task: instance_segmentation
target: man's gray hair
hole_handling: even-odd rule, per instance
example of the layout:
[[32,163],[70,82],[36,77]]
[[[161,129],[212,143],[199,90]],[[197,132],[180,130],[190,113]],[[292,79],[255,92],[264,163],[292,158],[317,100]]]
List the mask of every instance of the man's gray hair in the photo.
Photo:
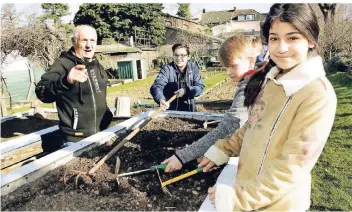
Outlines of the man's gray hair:
[[72,36],[71,38],[73,42],[77,42],[79,35],[79,29],[82,28],[88,28],[94,30],[97,35],[96,29],[94,27],[87,25],[79,25],[75,27],[74,27],[72,32]]

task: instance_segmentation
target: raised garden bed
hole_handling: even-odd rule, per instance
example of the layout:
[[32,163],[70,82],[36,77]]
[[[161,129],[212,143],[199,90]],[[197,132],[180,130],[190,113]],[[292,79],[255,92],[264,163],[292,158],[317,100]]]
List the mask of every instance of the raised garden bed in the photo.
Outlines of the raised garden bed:
[[[81,155],[65,165],[51,171],[36,181],[29,183],[2,197],[1,210],[126,210],[197,210],[206,196],[208,187],[214,184],[220,170],[209,173],[202,173],[167,186],[173,197],[162,192],[157,174],[151,172],[141,175],[120,178],[120,185],[116,182],[115,167],[116,158],[112,157],[98,170],[92,180],[80,181],[77,185],[73,180],[69,180],[65,186],[64,181],[64,171],[73,169],[83,171],[87,171],[115,145],[103,145]],[[173,118],[159,118],[146,126],[131,142],[126,144],[116,155],[121,159],[120,173],[148,168],[159,163],[174,153],[175,148],[181,148],[205,135],[211,128],[204,129],[201,121],[196,121]],[[197,162],[195,161],[186,165],[182,170],[169,174],[161,173],[162,181],[166,180],[196,168]],[[116,143],[125,136],[120,136]],[[68,173],[66,180],[70,177]]]

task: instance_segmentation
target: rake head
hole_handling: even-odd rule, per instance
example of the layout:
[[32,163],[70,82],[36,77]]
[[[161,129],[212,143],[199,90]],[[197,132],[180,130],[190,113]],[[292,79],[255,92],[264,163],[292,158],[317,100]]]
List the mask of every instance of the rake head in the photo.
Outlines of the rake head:
[[174,197],[173,196],[168,189],[164,186],[162,186],[163,184],[160,176],[159,171],[157,168],[156,170],[158,177],[158,178],[160,182],[161,188],[164,193],[169,195],[170,197]]
[[70,182],[74,181],[75,183],[75,187],[78,188],[80,184],[85,184],[89,185],[93,184],[93,181],[92,176],[89,175],[88,172],[84,172],[75,170],[69,170],[66,168],[64,172],[64,178],[63,176],[64,185],[67,186]]

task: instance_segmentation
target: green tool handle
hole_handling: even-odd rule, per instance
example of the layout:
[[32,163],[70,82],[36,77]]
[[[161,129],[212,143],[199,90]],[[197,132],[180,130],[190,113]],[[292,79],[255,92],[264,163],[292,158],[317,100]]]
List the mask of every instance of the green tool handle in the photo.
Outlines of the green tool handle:
[[168,164],[159,164],[161,165],[157,165],[154,167],[160,170],[165,170]]
[[200,167],[194,170],[198,173],[203,172],[203,170],[205,167],[206,166],[201,166],[203,167]]

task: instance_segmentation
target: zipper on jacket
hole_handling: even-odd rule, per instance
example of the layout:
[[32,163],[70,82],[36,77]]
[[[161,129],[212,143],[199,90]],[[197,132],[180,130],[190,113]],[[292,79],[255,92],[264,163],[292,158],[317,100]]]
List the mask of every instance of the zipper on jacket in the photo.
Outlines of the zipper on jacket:
[[78,119],[78,112],[77,108],[73,108],[74,117],[73,128],[75,131],[77,129]]
[[284,112],[292,98],[292,96],[290,96],[286,101],[283,107],[279,113],[274,123],[272,128],[271,129],[270,133],[265,149],[258,171],[257,175],[259,175],[259,174],[261,171],[266,155],[270,144],[271,138],[272,140],[273,133],[276,128],[278,122],[282,116]]
[[94,132],[97,133],[96,128],[96,104],[94,95],[94,91],[92,87],[92,85],[90,80],[90,76],[88,73],[88,80],[90,87],[92,96],[94,111]]
[[[178,83],[177,84],[179,90],[180,88],[180,71],[177,75],[177,79]],[[178,111],[178,103],[179,99],[177,96],[176,101],[176,111]]]

